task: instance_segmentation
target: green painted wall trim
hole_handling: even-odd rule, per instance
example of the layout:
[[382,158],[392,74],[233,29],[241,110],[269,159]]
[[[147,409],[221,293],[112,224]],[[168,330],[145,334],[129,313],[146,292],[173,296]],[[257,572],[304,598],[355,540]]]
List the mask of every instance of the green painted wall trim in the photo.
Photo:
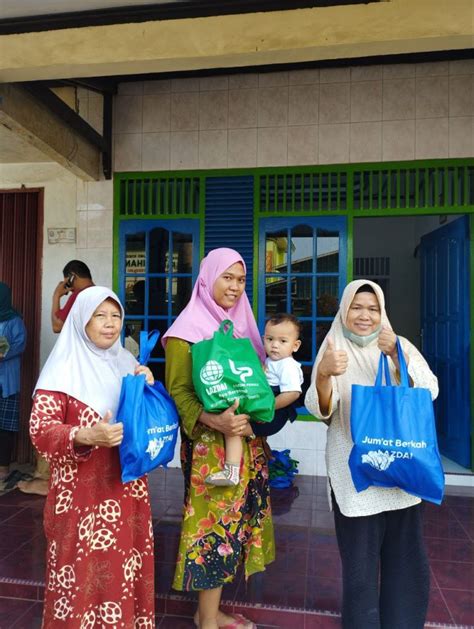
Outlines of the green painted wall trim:
[[332,164],[322,165],[267,167],[255,167],[228,169],[207,169],[156,171],[131,171],[114,173],[114,178],[126,179],[149,178],[171,178],[176,177],[180,178],[192,176],[237,176],[253,174],[260,175],[264,174],[293,173],[340,172],[343,170],[349,172],[372,170],[389,169],[423,168],[449,166],[474,166],[474,158],[444,158],[440,159],[420,160],[389,162],[373,162]]
[[469,305],[470,305],[470,381],[471,403],[471,469],[474,473],[474,302],[474,220],[474,214],[471,214],[469,218],[470,263],[469,267],[470,279],[470,293],[471,297]]
[[[317,166],[179,171],[115,173],[115,185],[123,189],[123,198],[118,194],[114,211],[124,220],[160,216],[176,219],[184,216],[196,217],[204,210],[206,177],[254,175],[255,185],[254,191],[255,217],[274,216],[342,215],[365,216],[396,216],[468,213],[474,210],[474,162],[471,158],[421,161],[330,165]],[[199,200],[196,208],[195,186],[199,186]]]
[[[436,203],[429,207],[395,207],[359,209],[354,207],[354,174],[359,173],[368,173],[370,194],[374,192],[372,188],[373,179],[369,173],[417,170],[426,174],[430,169],[465,168],[474,169],[474,159],[470,158],[461,159],[439,159],[396,162],[379,162],[355,164],[342,164],[306,166],[197,170],[119,172],[114,174],[113,266],[113,288],[117,292],[119,284],[119,228],[121,220],[161,218],[171,219],[194,218],[200,221],[200,257],[204,254],[205,183],[207,177],[254,175],[254,269],[253,278],[255,288],[258,284],[258,255],[259,219],[263,217],[288,217],[289,211],[261,211],[260,202],[261,177],[266,176],[345,173],[347,177],[347,196],[345,209],[303,211],[290,209],[291,217],[326,216],[347,216],[348,224],[348,246],[347,281],[353,279],[353,218],[418,216],[425,215],[464,214],[470,215],[470,295],[474,297],[474,204],[458,204],[460,192],[457,186],[452,191],[454,204],[447,206]],[[147,179],[158,180],[184,179],[192,177],[199,180],[199,208],[197,213],[156,215],[120,215],[120,186],[122,181],[141,180]],[[474,307],[470,308],[470,373],[471,395],[471,464],[474,472]],[[449,182],[446,170],[441,185],[438,176],[433,179],[434,190],[425,193],[438,199],[443,190],[448,190]],[[473,187],[474,176],[470,173],[470,183],[465,176],[462,198],[466,199],[469,185]],[[253,312],[256,316],[258,306],[258,290],[254,290]],[[298,415],[298,421],[320,421],[310,415]],[[419,191],[416,187],[416,206],[419,200]],[[397,189],[396,201],[399,206],[400,195]],[[295,196],[293,191],[291,198],[294,202]],[[387,185],[392,186],[390,177]],[[418,186],[418,174],[415,182]]]
[[354,217],[350,215],[347,218],[347,283],[351,282],[353,279],[353,246],[354,224]]
[[113,258],[112,281],[112,285],[114,292],[118,293],[119,285],[119,234],[120,218],[118,210],[120,202],[120,179],[114,176],[113,187],[113,205],[114,209],[113,216]]

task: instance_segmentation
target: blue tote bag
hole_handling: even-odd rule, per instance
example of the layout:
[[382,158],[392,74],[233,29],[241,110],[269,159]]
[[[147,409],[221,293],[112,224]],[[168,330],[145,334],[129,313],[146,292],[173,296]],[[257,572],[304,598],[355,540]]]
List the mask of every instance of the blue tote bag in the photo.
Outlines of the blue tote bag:
[[[438,450],[433,407],[430,391],[424,388],[410,387],[407,366],[398,338],[397,345],[400,368],[400,386],[391,384],[387,357],[381,352],[377,377],[374,386],[352,385],[351,418],[351,432],[354,445],[349,458],[349,464],[354,486],[359,493],[372,485],[384,487],[396,487],[430,502],[441,504],[444,490],[444,475]],[[384,373],[386,385],[382,383]]]
[[[123,422],[124,430],[123,440],[119,448],[123,483],[135,480],[159,466],[165,466],[173,459],[179,424],[178,414],[174,402],[160,381],[155,381],[153,386],[147,384],[144,375],[128,375],[123,378],[117,417],[117,421]],[[139,364],[146,365],[159,336],[159,331],[140,332],[140,347]]]

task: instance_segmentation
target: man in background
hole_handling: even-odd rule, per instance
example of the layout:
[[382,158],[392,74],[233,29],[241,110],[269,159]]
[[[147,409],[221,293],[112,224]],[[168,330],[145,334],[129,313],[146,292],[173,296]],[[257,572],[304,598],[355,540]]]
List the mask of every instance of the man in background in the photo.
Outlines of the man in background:
[[[63,272],[63,280],[59,282],[53,294],[52,303],[51,318],[52,328],[55,333],[59,333],[61,331],[65,321],[78,295],[83,290],[94,285],[90,271],[87,265],[83,262],[79,260],[72,260],[65,265]],[[60,306],[61,297],[71,293],[68,299],[62,308]]]

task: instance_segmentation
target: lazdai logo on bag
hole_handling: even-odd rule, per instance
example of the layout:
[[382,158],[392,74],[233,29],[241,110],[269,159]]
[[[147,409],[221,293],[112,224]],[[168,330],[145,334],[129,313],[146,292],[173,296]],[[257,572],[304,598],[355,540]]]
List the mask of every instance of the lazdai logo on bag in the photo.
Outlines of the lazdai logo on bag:
[[[227,383],[220,383],[224,375],[224,370],[221,364],[218,361],[210,360],[205,363],[200,372],[200,378],[202,383],[207,386],[206,391],[207,395],[227,390]],[[247,366],[237,367],[231,359],[227,359],[231,370],[235,375],[239,376],[240,380],[245,384],[247,378],[253,376],[253,369]]]

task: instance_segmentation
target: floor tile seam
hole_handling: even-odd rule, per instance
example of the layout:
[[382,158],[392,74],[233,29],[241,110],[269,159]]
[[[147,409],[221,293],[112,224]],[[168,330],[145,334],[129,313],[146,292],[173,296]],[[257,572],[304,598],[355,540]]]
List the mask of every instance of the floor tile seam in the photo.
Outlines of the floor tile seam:
[[28,544],[30,544],[34,538],[30,538],[19,546],[18,546],[13,550],[9,553],[1,558],[1,561],[8,559],[12,555],[23,548],[25,546]]
[[431,560],[429,561],[430,579],[430,589],[432,586],[433,580],[436,585],[436,586],[439,590],[440,588],[437,577],[436,576],[434,572],[433,568],[431,564]]
[[470,559],[448,559],[435,556],[431,557],[430,556],[430,561],[445,563],[447,562],[457,564],[473,564],[474,562],[474,556]]
[[459,588],[447,587],[440,586],[440,590],[442,591],[459,592],[463,592],[468,593],[474,595],[474,589]]
[[38,603],[43,604],[43,600],[34,599],[30,598],[25,598],[17,596],[14,597],[10,596],[0,596],[0,602],[3,600],[10,600],[28,602],[33,604],[33,605]]
[[[0,522],[0,525],[8,525],[8,521],[14,518],[20,514],[27,509],[27,507],[23,507],[19,510],[21,511],[17,511],[5,519]],[[25,527],[21,527],[19,528],[23,528]]]
[[439,589],[449,590],[460,591],[470,592],[474,594],[474,584],[470,587],[459,587],[447,585],[443,585],[442,580],[441,582],[438,578],[437,581]]
[[430,564],[430,570],[431,580],[434,580],[436,584],[439,594],[443,602],[450,617],[451,622],[456,626],[454,616],[443,594],[437,578]]
[[304,585],[304,596],[303,600],[306,608],[306,603],[308,595],[308,580],[309,560],[309,549],[308,547],[306,554],[306,567]]
[[12,629],[16,627],[20,628],[21,626],[20,622],[32,609],[38,602],[39,601],[31,601],[32,603],[24,612],[24,613],[19,616],[13,623],[10,627]]
[[[1,503],[0,506],[0,524],[2,524],[6,521],[2,519],[2,511],[5,510],[9,511],[14,510],[18,507],[16,505],[12,504],[5,504]],[[14,513],[6,516],[6,520],[7,520],[17,513],[16,511]],[[23,510],[27,507],[22,507]],[[1,499],[1,495],[0,493],[0,497]]]
[[454,537],[447,535],[449,536],[444,537],[436,536],[424,535],[424,537],[425,541],[429,539],[434,539],[447,542],[448,541],[453,541],[468,542],[472,543],[474,540],[472,540],[465,532],[463,528],[463,532],[464,532],[466,536],[464,537]]
[[425,624],[425,629],[428,627],[439,627],[439,629],[474,629],[474,625],[457,625],[456,623],[447,625],[445,622],[434,622],[430,621]]
[[439,590],[439,592],[440,596],[443,601],[451,619],[451,622],[455,624],[453,625],[456,626],[455,619],[450,607],[443,593],[442,589],[441,589],[438,584]]
[[[329,610],[316,608],[284,606],[271,604],[260,603],[256,603],[248,601],[234,600],[227,599],[221,601],[222,606],[235,607],[243,607],[247,609],[299,614],[309,614],[317,616],[323,615],[324,616],[340,617],[340,613],[333,610]],[[182,602],[186,603],[190,602],[194,602],[194,600],[178,595],[172,594],[174,602]],[[155,597],[162,599],[168,599],[170,597],[163,593],[157,593]]]
[[465,527],[463,522],[460,519],[456,512],[454,511],[450,508],[451,514],[452,512],[457,522],[461,527],[467,536],[470,541],[472,542],[474,541],[474,537],[470,535],[469,530]]

